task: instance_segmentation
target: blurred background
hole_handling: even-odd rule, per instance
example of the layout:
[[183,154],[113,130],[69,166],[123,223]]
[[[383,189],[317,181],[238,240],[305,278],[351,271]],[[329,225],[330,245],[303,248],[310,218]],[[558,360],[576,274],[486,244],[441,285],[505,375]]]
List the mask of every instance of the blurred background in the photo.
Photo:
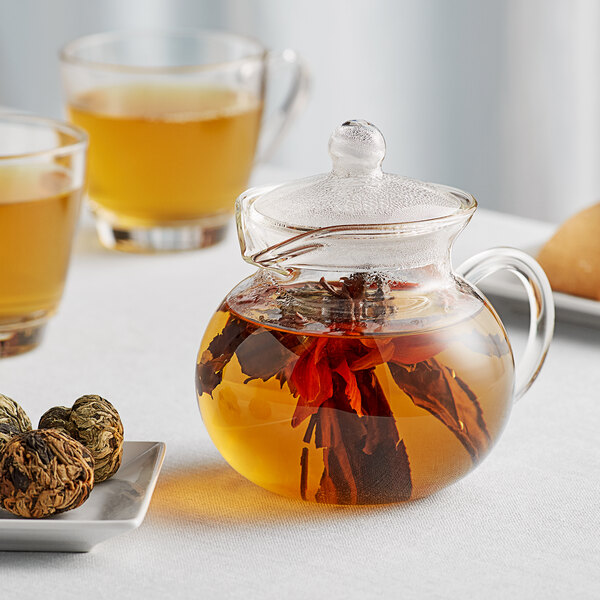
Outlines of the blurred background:
[[301,175],[330,170],[326,140],[336,125],[352,117],[373,121],[385,134],[389,148],[384,170],[463,188],[476,196],[482,207],[557,222],[600,198],[600,2],[593,0],[269,0],[0,0],[0,104],[50,116],[63,116],[57,54],[59,47],[73,38],[93,32],[129,28],[200,27],[226,29],[255,36],[271,49],[293,48],[303,56],[313,76],[310,102],[271,161]]

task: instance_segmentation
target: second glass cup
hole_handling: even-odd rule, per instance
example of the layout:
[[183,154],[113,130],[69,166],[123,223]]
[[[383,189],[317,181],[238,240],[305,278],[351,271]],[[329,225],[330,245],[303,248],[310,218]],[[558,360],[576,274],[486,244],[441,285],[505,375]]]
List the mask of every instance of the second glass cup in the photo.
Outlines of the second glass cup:
[[20,354],[33,349],[40,343],[46,323],[57,310],[65,284],[84,180],[87,137],[83,131],[61,122],[27,115],[6,113],[0,116],[0,358]]
[[[302,103],[306,95],[307,75],[294,52],[270,53],[256,40],[228,33],[190,30],[167,32],[114,32],[87,36],[67,44],[61,52],[61,66],[69,118],[88,132],[90,139],[88,178],[88,196],[95,215],[99,238],[105,247],[137,252],[184,250],[212,245],[223,237],[237,196],[246,188],[255,157],[261,128],[260,153],[266,156],[278,140],[286,124]],[[262,116],[266,88],[279,76],[279,83],[285,79],[289,87],[280,106],[266,121]]]

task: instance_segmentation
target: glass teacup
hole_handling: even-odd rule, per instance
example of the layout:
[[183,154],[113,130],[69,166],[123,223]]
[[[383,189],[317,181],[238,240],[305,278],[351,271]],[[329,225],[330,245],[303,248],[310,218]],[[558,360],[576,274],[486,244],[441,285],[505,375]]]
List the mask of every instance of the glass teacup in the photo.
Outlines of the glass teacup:
[[84,178],[87,137],[80,129],[57,121],[24,115],[1,114],[0,122],[0,358],[28,351],[39,344],[47,320],[56,311],[62,294],[68,268],[73,236],[78,216]]
[[274,69],[284,67],[291,71],[289,89],[280,108],[265,124],[267,144],[271,147],[305,96],[306,75],[294,52],[270,53],[256,40],[228,33],[186,30],[167,32],[114,32],[88,36],[70,43],[61,51],[62,73],[70,119],[88,132],[90,139],[88,193],[101,242],[107,247],[130,251],[186,250],[214,244],[222,238],[234,207],[235,198],[245,189],[254,161],[261,128],[266,86],[276,79]]

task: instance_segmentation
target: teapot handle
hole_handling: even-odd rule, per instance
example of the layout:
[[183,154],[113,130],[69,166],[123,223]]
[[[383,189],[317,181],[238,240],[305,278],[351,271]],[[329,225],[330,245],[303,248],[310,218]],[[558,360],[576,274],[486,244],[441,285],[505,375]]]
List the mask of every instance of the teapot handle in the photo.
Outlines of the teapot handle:
[[291,74],[291,79],[289,83],[289,88],[278,107],[268,116],[263,116],[256,163],[263,163],[270,159],[274,151],[281,141],[294,118],[301,112],[307,102],[310,80],[308,70],[298,55],[291,48],[281,51],[270,51],[266,57],[266,66],[267,70],[266,85],[268,89],[276,71],[288,70]]
[[554,329],[555,308],[551,288],[545,273],[537,261],[525,252],[510,247],[500,247],[484,251],[468,259],[460,265],[456,272],[471,283],[476,285],[482,279],[502,269],[506,269],[516,275],[522,282],[527,292],[530,306],[530,324],[527,344],[516,374],[515,400],[520,399],[529,388],[537,376],[545,359]]

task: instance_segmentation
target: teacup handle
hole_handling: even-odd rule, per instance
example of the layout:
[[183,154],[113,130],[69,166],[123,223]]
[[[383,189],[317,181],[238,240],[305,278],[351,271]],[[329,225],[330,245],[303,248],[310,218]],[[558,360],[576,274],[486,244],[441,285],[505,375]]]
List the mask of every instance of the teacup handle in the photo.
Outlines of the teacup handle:
[[516,275],[522,282],[527,292],[530,306],[530,323],[528,339],[524,354],[516,372],[515,401],[521,398],[531,385],[537,376],[545,359],[554,329],[555,308],[551,288],[545,273],[534,258],[522,251],[507,247],[500,247],[484,251],[468,259],[457,268],[457,273],[473,284],[500,270],[505,269]]
[[290,124],[306,104],[310,81],[308,71],[304,64],[295,51],[288,49],[281,51],[270,51],[266,57],[267,68],[266,86],[269,90],[270,81],[276,71],[287,70],[291,71],[291,78],[287,92],[278,107],[268,115],[264,116],[262,125],[256,162],[261,163],[266,162],[271,156],[285,134]]

